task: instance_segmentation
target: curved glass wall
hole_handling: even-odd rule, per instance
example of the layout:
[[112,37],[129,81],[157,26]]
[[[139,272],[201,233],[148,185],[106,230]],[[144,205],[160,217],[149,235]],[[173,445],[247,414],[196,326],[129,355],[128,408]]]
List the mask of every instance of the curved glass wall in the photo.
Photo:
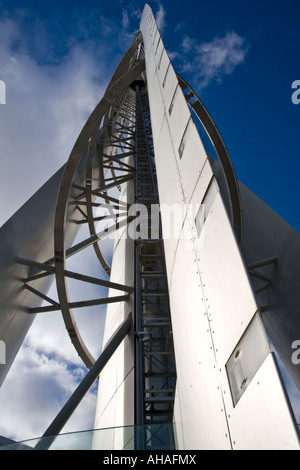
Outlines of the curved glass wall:
[[49,437],[33,439],[7,445],[0,446],[0,450],[145,450],[171,450],[175,449],[174,440],[174,433],[172,423],[154,424],[142,426],[131,426],[93,430],[83,431],[71,433],[60,434],[54,437]]

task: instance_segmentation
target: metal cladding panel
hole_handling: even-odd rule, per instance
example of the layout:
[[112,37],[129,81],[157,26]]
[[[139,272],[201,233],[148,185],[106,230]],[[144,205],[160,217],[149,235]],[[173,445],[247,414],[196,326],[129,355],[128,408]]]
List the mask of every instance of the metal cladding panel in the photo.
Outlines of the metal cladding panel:
[[[159,49],[163,50],[162,40],[155,35],[159,45],[154,62],[155,51],[148,29],[154,20],[150,8],[145,6],[141,26],[145,44],[147,77],[160,200],[161,204],[173,205],[175,200],[181,208],[185,206],[183,231],[181,239],[164,238],[177,374],[177,385],[174,415],[178,449],[213,449],[234,448],[239,441],[239,448],[280,448],[288,445],[290,449],[299,448],[298,436],[272,355],[267,345],[266,333],[262,325],[256,330],[251,328],[258,308],[244,261],[242,256],[217,183],[201,142],[199,137],[187,138],[182,150],[182,141],[191,116],[181,88],[172,81],[172,94],[166,102],[166,86],[162,86],[163,77],[158,68]],[[245,389],[234,405],[228,374]],[[268,378],[261,387],[254,387],[264,369],[268,371]],[[242,376],[237,366],[246,365],[251,372],[251,379]],[[253,349],[253,339],[257,342],[260,353],[253,361],[249,352]],[[156,118],[157,101],[163,101],[164,117]],[[202,208],[196,217],[188,208],[187,202]],[[163,232],[169,222],[162,217]],[[240,357],[238,347],[247,354]],[[252,432],[259,425],[259,433]],[[158,64],[155,71],[152,63]],[[277,431],[278,423],[283,427]],[[236,350],[236,358],[231,356]]]
[[[183,143],[184,147],[182,151],[182,155],[179,162],[179,170],[182,182],[183,189],[186,203],[190,203],[191,198],[196,186],[197,181],[202,172],[203,168],[207,161],[207,155],[199,136],[198,131],[191,117],[183,139]],[[196,148],[198,152],[194,152]]]
[[[54,220],[56,208],[57,197],[64,168],[62,167],[0,228],[0,280],[1,284],[0,301],[0,340],[4,341],[6,346],[6,365],[0,365],[0,385],[4,380],[25,337],[36,315],[28,314],[28,308],[39,307],[43,302],[42,298],[25,289],[23,280],[27,278],[29,273],[33,274],[34,269],[18,263],[16,259],[18,257],[43,263],[54,257]],[[53,275],[30,282],[31,287],[46,295],[53,281]],[[75,209],[74,200],[76,189],[72,189],[66,217],[71,222],[75,222],[78,216]],[[66,247],[70,246],[74,240],[79,226],[75,223],[69,223],[65,235]],[[84,164],[87,155],[85,151],[77,170],[74,181],[78,184],[82,184],[84,172]]]
[[[175,90],[175,91],[168,108],[169,120],[170,131],[172,136],[174,146],[178,153],[181,142],[183,136],[188,123],[191,116],[189,109],[182,91],[178,85]],[[170,111],[170,105],[171,107],[171,114]],[[179,161],[179,155],[178,158]]]
[[[294,381],[300,390],[299,354],[293,347],[294,341],[300,341],[300,265],[298,261],[300,257],[300,234],[250,190],[240,183],[240,188],[243,205],[243,222],[244,226],[243,251],[246,261],[249,265],[263,259],[277,258],[277,262],[259,267],[252,270],[255,274],[262,275],[271,280],[269,284],[253,277],[252,281],[255,289],[260,291],[257,295],[258,301],[263,310],[263,320],[273,345]],[[296,358],[292,357],[295,351]]]
[[[100,375],[98,391],[97,408],[95,418],[95,428],[118,427],[134,424],[134,403],[133,399],[134,393],[134,376],[133,372],[134,364],[134,350],[132,333],[122,342]],[[125,283],[126,277],[126,285],[130,285],[134,282],[129,283],[128,274],[134,272],[133,257],[129,259],[128,252],[128,246],[130,251],[132,240],[124,240],[119,241],[114,257],[111,274],[111,281]],[[129,313],[134,311],[133,299],[130,298],[127,302],[108,304],[107,308],[103,346],[106,342]],[[110,289],[109,296],[119,295],[116,291]],[[113,438],[114,445],[116,444]]]
[[214,327],[216,354],[221,364],[225,363],[229,357],[235,345],[258,308],[249,282],[249,278],[229,221],[220,193],[217,193],[210,211],[204,223],[199,240],[199,247],[196,252],[199,266],[203,289],[207,304],[208,316]]
[[[168,127],[167,119],[165,117],[160,131],[158,144],[159,150],[166,158],[156,160],[157,177],[159,189],[161,213],[162,213],[162,231],[164,239],[169,239],[169,249],[165,253],[167,261],[166,265],[168,274],[170,274],[179,237],[183,225],[185,214],[183,192],[177,164],[174,154],[173,146]],[[168,175],[169,180],[176,183],[171,185],[163,183],[167,180],[165,175]],[[169,203],[171,199],[172,204]],[[169,216],[167,213],[169,210]]]
[[176,74],[171,62],[170,61],[165,74],[165,75],[162,80],[162,86],[161,91],[163,95],[166,110],[169,112],[171,101],[178,84],[178,82]]
[[177,445],[179,449],[230,449],[229,433],[226,422],[218,368],[215,359],[214,347],[208,319],[205,299],[199,283],[199,274],[193,251],[187,245],[186,240],[182,239],[178,245],[174,262],[170,290],[170,296],[177,374],[177,386],[175,404],[176,429]]
[[[16,262],[16,256],[37,260],[42,262],[53,256],[53,225],[56,197],[63,169],[61,169],[0,228],[0,280],[1,284],[0,303],[0,339],[6,343],[6,364],[0,365],[0,386],[3,381],[36,315],[27,315],[28,306],[34,307],[41,305],[42,299],[25,289],[22,280],[27,277],[29,268]],[[52,282],[52,277],[33,282],[32,284],[35,288],[46,293]]]
[[157,47],[155,49],[155,53],[156,63],[158,67],[159,61],[159,60],[163,52],[164,48],[163,42],[158,40]]
[[[204,164],[202,168],[202,169],[197,172],[198,176],[198,179],[191,198],[190,203],[192,207],[198,204],[201,204],[204,199],[206,193],[208,189],[214,175],[212,169],[211,165],[208,159],[207,159]],[[199,247],[199,242],[198,245]]]
[[[157,132],[153,134],[153,139],[154,143],[158,142],[159,129],[161,128],[163,121],[165,113],[163,102],[160,100],[156,100],[156,101],[151,104],[150,103],[151,113],[151,119],[155,119],[155,120],[157,124]],[[154,83],[152,84],[155,88],[159,88],[159,84],[157,76],[154,75],[153,78]]]
[[158,75],[161,83],[162,83],[168,66],[170,62],[167,52],[164,48],[163,50],[159,64]]
[[[94,427],[96,428],[120,427],[134,424],[134,350],[133,331],[124,340],[117,349],[100,375],[99,382],[97,404]],[[134,253],[134,244],[132,239],[127,236],[127,228],[117,232],[111,269],[110,281],[130,286],[134,285],[134,270],[135,266]],[[103,347],[119,326],[125,319],[130,312],[134,312],[134,299],[132,294],[127,301],[108,304],[106,313],[105,328],[103,342]],[[120,448],[118,439],[122,439],[123,433],[118,431],[117,440],[113,432],[110,435],[110,442],[108,448]],[[122,201],[126,195],[129,201],[132,195],[132,181],[123,186]],[[109,296],[116,296],[121,295],[119,291],[113,289],[109,289]],[[94,448],[101,448],[102,442],[97,442],[97,435],[94,444]]]
[[[230,430],[232,445],[233,449],[240,450],[299,450],[299,439],[297,430],[295,424],[291,418],[289,406],[285,396],[285,392],[278,373],[275,360],[273,354],[269,354],[251,382],[235,408],[233,407],[231,397],[228,393],[224,394],[224,399]],[[222,375],[224,387],[227,385],[226,376]]]

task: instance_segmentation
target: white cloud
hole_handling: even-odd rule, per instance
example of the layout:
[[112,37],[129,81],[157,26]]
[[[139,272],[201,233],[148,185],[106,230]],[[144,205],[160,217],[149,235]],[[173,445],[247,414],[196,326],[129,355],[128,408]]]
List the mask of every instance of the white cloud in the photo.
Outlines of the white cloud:
[[182,42],[182,48],[185,53],[190,52],[195,45],[195,41],[191,38],[187,36],[185,36]]
[[[139,30],[140,19],[142,12],[134,3],[126,3],[126,7],[122,7],[122,29],[118,28],[118,35],[120,43],[124,47],[124,40],[128,40],[133,41],[132,40]],[[114,38],[114,42],[118,41],[117,40],[117,33]],[[123,3],[121,0],[121,6]]]
[[[0,177],[1,198],[0,225],[48,179],[67,159],[73,145],[86,119],[103,94],[105,78],[96,80],[102,65],[105,71],[106,65],[100,62],[94,48],[84,42],[79,45],[73,38],[71,50],[63,59],[54,64],[43,63],[30,54],[26,36],[14,20],[0,21],[0,77],[6,84],[6,104],[0,107],[0,155],[2,170]],[[64,326],[60,312],[53,312],[37,317],[0,391],[0,434],[19,440],[36,437],[43,433],[73,391],[84,370]],[[82,335],[95,357],[100,353],[104,312],[98,308],[92,309],[79,309],[75,311],[76,321]],[[94,388],[92,389],[66,425],[65,431],[93,428],[94,410],[96,400]],[[75,281],[77,288],[69,289],[71,301],[100,297],[99,292]],[[136,13],[129,4],[123,12],[123,29],[119,33],[124,39],[126,30],[136,18]],[[211,65],[216,58],[218,44],[214,43],[210,49],[198,50],[199,56],[211,57]],[[156,18],[161,33],[165,27],[165,9],[160,2]],[[103,33],[109,35],[114,28],[114,23],[100,17]],[[84,264],[73,258],[68,259],[68,269],[80,271]],[[84,251],[85,262],[91,266],[95,257],[92,249]],[[47,50],[47,39],[45,35],[39,52]],[[194,41],[186,39],[185,47],[191,51]],[[54,299],[55,284],[48,295]],[[222,62],[219,57],[219,69]]]
[[158,2],[158,6],[159,8],[155,16],[157,26],[161,34],[163,34],[164,29],[166,25],[166,19],[165,21],[166,14],[165,10],[162,4]]
[[[42,343],[42,338],[46,337],[49,343],[49,336],[43,328],[41,339],[37,344],[34,338],[35,334],[26,340],[6,380],[0,390],[1,406],[0,434],[18,440],[30,439],[42,435],[57,414],[76,388],[79,380],[81,380],[86,372],[83,367],[74,367],[74,364],[66,361],[64,356],[66,352],[60,351],[62,355],[57,355],[57,346],[50,356]],[[63,431],[68,432],[93,428],[93,419],[96,400],[96,390],[92,388],[80,405],[74,414],[72,421],[68,422]],[[66,341],[63,342],[61,348],[68,349]]]
[[[30,439],[42,435],[75,389],[87,371],[72,344],[63,321],[61,311],[39,314],[34,321],[0,391],[0,434],[16,440]],[[105,314],[105,306],[72,310],[81,335],[90,351],[96,359],[101,352]],[[89,429],[93,429],[96,400],[96,384],[94,384],[61,432],[71,432]],[[83,300],[94,298],[105,297],[107,292],[92,285],[78,281],[71,281],[69,286],[70,301]],[[94,276],[99,269],[91,246],[90,248],[68,260],[67,269],[74,270],[84,272],[86,265],[93,268],[87,272]],[[49,298],[57,299],[55,282],[48,293]]]
[[[72,344],[63,321],[61,311],[39,314],[34,321],[0,391],[0,435],[17,440],[30,439],[42,435],[83,378],[87,371]],[[105,306],[72,310],[81,335],[87,346],[95,358],[99,357],[102,347],[102,342],[105,317]],[[66,424],[62,432],[73,432],[93,428],[96,403],[96,384],[94,384]],[[106,297],[106,292],[89,284],[78,281],[71,281],[69,285],[70,301],[83,300],[93,298]],[[68,260],[68,269],[78,269],[78,263],[82,272],[88,264],[93,269],[88,273],[95,276],[97,269],[92,246],[90,248]],[[50,298],[57,300],[55,282],[48,293]]]
[[[78,44],[75,37],[69,54],[61,61],[53,65],[43,65],[28,52],[27,40],[15,21],[7,19],[0,22],[0,79],[6,83],[6,104],[0,106],[0,155],[1,163],[0,186],[0,225],[48,179],[67,159],[71,149],[86,119],[102,95],[104,89],[105,77],[99,82],[99,71],[107,69],[105,64],[99,61],[100,54],[95,54],[95,48],[86,47],[86,43]],[[43,433],[76,387],[85,372],[82,363],[72,345],[59,311],[37,317],[0,391],[0,434],[19,440],[38,436]],[[192,72],[203,88],[215,80],[220,81],[244,61],[248,49],[245,40],[235,33],[231,32],[210,42],[200,44],[186,35],[182,45],[183,50],[188,56],[183,68]],[[100,352],[104,312],[98,308],[90,311],[76,311],[76,320],[82,334],[95,355]],[[64,431],[74,431],[93,428],[96,395],[94,387],[88,394],[65,427]],[[122,25],[126,30],[141,13],[129,5],[123,10]],[[166,14],[163,6],[160,2],[156,18],[159,29],[163,33],[166,23]],[[100,16],[101,30],[106,35],[116,31],[114,22]],[[76,291],[79,300],[84,296],[96,297],[100,293],[78,285]],[[47,51],[49,45],[45,35],[38,51]],[[69,259],[70,269],[78,270],[75,260]],[[94,256],[85,250],[89,265]],[[120,38],[127,38],[125,30],[120,30]],[[183,57],[176,53],[176,57],[182,61]],[[90,315],[90,321],[86,321],[86,315]],[[79,263],[81,269],[84,263]]]
[[223,38],[215,38],[212,42],[203,44],[198,48],[199,58],[199,63],[201,67],[201,71],[203,75],[209,78],[214,77],[218,77],[232,72],[236,66],[244,61],[247,50],[245,47],[245,40],[234,32],[226,34]]
[[[20,30],[15,22],[6,20],[0,23],[0,50],[1,78],[6,84],[6,104],[0,106],[0,156],[2,169],[0,177],[1,198],[0,225],[23,203],[66,161],[74,143],[86,119],[102,95],[104,88],[95,78],[99,72],[99,65],[88,50],[82,45],[74,46],[68,56],[58,65],[41,65],[26,52],[26,45],[22,46]],[[18,49],[14,51],[16,42],[21,43]]]
[[128,28],[129,24],[129,19],[127,10],[123,9],[122,14],[122,24],[123,28]]
[[[87,371],[72,344],[64,323],[61,312],[57,311],[38,315],[28,333],[0,391],[0,434],[18,441],[33,438],[42,435],[75,389]],[[82,338],[96,360],[101,351],[106,308],[103,306],[75,309],[73,313]],[[96,384],[94,384],[66,424],[62,432],[73,432],[93,428],[96,403]],[[67,260],[67,269],[92,275],[99,276],[99,264],[94,254],[93,247],[89,248]],[[68,287],[70,301],[84,300],[107,296],[107,289],[101,288],[76,280],[68,280]],[[50,298],[57,300],[55,281],[48,294]],[[80,232],[78,238],[85,237]],[[104,250],[105,256],[109,254]]]
[[[0,186],[0,226],[66,161],[84,123],[102,96],[107,81],[105,57],[102,64],[93,46],[74,42],[68,54],[55,64],[40,63],[29,51],[27,37],[14,20],[0,20],[0,78],[6,85],[6,104],[0,106],[0,157],[1,163]],[[36,437],[43,433],[76,387],[79,380],[86,371],[69,338],[60,311],[37,316],[0,391],[0,435],[20,440]],[[105,315],[99,308],[85,312],[75,311],[76,319],[83,337],[96,358],[101,349],[102,332]],[[96,399],[95,388],[92,388],[68,422],[63,432],[93,428]],[[86,283],[84,287],[77,285],[75,292],[81,299],[101,297],[101,292],[89,289]],[[55,297],[55,284],[49,293],[49,297]],[[85,257],[89,259],[96,256],[85,252]],[[75,270],[80,272],[83,268],[81,263]],[[69,295],[75,295],[71,287]]]
[[248,50],[248,46],[244,38],[232,31],[227,33],[222,37],[216,37],[210,42],[199,43],[189,36],[185,36],[182,42],[182,48],[183,52],[186,56],[181,66],[182,71],[189,73],[193,76],[193,80],[197,83],[197,88],[200,89],[205,87],[213,81],[221,82],[225,76],[231,74],[238,65],[244,62]]

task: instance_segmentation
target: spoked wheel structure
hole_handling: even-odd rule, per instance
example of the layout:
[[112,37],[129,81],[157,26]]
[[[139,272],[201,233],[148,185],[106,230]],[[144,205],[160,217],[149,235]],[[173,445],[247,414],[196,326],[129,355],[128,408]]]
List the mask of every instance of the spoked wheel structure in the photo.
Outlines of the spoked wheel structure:
[[[126,301],[133,291],[133,287],[110,282],[107,278],[110,273],[110,265],[104,256],[99,242],[126,225],[131,218],[127,217],[127,204],[120,202],[115,193],[126,182],[134,177],[134,168],[125,162],[134,151],[134,120],[130,116],[130,84],[141,75],[145,67],[141,42],[141,35],[139,34],[123,58],[112,78],[103,97],[92,113],[81,132],[73,148],[63,173],[57,199],[54,228],[54,257],[42,263],[21,259],[19,263],[28,264],[32,269],[25,283],[25,287],[48,302],[50,305],[29,309],[30,314],[57,310],[61,310],[69,336],[80,357],[88,368],[96,362],[82,338],[75,321],[72,309],[116,302]],[[85,282],[118,290],[119,296],[72,302],[68,294],[67,279],[75,279]],[[102,279],[66,269],[66,260],[72,256],[92,245],[104,272],[104,278]],[[55,276],[58,298],[57,302],[30,287],[30,281],[52,274]],[[89,236],[80,242],[72,243],[76,236],[79,228],[84,224],[88,226]],[[102,222],[105,228],[97,232],[97,224]]]
[[[101,251],[99,241],[128,222],[127,216],[120,222],[113,223],[109,228],[99,233],[96,232],[93,208],[101,206],[110,212],[104,218],[118,219],[126,207],[122,206],[117,199],[110,196],[108,191],[119,186],[133,177],[134,169],[124,161],[133,150],[133,131],[129,116],[124,117],[124,109],[127,105],[128,97],[125,92],[134,79],[140,75],[144,68],[144,61],[136,56],[136,61],[131,59],[134,57],[133,50],[139,53],[140,36],[134,42],[129,51],[120,64],[104,96],[90,117],[82,131],[72,151],[64,173],[58,197],[55,221],[55,266],[57,290],[61,309],[69,335],[78,353],[88,367],[93,364],[94,360],[84,343],[77,328],[71,308],[72,304],[69,299],[66,284],[65,262],[67,257],[92,245],[99,260],[105,271],[109,274],[110,268]],[[70,194],[73,185],[78,191],[74,204],[83,217],[83,222],[88,223],[91,236],[69,249],[65,246],[65,239],[64,234]],[[126,300],[132,291],[132,287],[112,284],[106,281],[104,285],[120,290],[121,295],[114,297],[81,303],[82,306],[93,305]],[[83,156],[86,160],[86,174],[85,183],[82,187],[73,182],[78,167],[81,163]],[[99,187],[93,187],[94,181],[98,181]],[[98,171],[98,175],[94,177],[95,167]]]
[[[144,56],[142,38],[139,34],[121,61],[108,86],[106,92],[81,131],[64,169],[58,193],[54,226],[54,256],[43,263],[19,259],[21,263],[31,265],[31,273],[25,281],[25,287],[48,302],[46,306],[30,308],[29,314],[61,310],[69,336],[75,348],[89,371],[88,376],[94,379],[106,362],[101,356],[96,360],[83,340],[73,314],[74,309],[126,302],[131,298],[134,314],[123,321],[109,342],[111,354],[129,331],[133,321],[134,331],[135,369],[135,424],[139,426],[172,424],[176,381],[176,371],[164,251],[159,211],[153,215],[152,207],[159,208],[159,201]],[[212,120],[199,99],[189,85],[178,75],[179,82],[189,104],[194,110],[210,137],[222,164],[230,195],[233,224],[241,241],[241,212],[237,183],[227,150]],[[124,229],[138,217],[140,208],[146,209],[146,213],[134,227],[141,233],[134,240],[134,273],[130,285],[110,280],[111,267],[103,252],[101,241]],[[72,271],[66,268],[68,259],[91,246],[103,272],[103,278]],[[89,284],[103,287],[118,293],[89,300],[72,301],[68,291],[68,279],[75,279]],[[31,287],[30,281],[49,275],[55,275],[58,302]],[[44,436],[48,436],[59,433],[76,401],[73,397],[50,426]],[[88,227],[88,236],[75,243],[78,229],[83,226]],[[135,448],[148,448],[147,437],[143,434],[135,442]],[[123,198],[123,187],[132,189],[130,197]]]
[[[93,448],[101,449],[104,442],[111,449],[230,449],[299,447],[298,434],[268,336],[294,380],[299,386],[299,373],[291,362],[290,346],[299,325],[297,281],[300,273],[289,251],[299,252],[299,238],[284,221],[238,181],[226,146],[212,118],[192,87],[175,72],[150,7],[145,5],[140,24],[141,30],[120,62],[103,96],[84,126],[65,165],[5,224],[0,233],[0,269],[1,281],[0,304],[0,339],[7,342],[8,362],[10,366],[36,313],[60,311],[71,341],[87,369],[85,377],[42,436],[36,448],[49,448],[95,380],[99,377],[98,396],[94,424],[95,430],[111,429],[112,433],[93,440]],[[93,332],[100,350],[105,309],[105,324],[102,351],[99,356],[85,343],[86,331],[92,327],[87,336],[90,343]],[[54,277],[57,294],[47,294]],[[0,370],[0,384],[6,374]]]

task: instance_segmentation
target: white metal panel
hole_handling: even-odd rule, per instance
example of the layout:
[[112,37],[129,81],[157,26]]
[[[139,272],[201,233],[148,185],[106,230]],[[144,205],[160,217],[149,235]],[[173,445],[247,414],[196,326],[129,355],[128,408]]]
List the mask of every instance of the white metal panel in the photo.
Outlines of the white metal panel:
[[214,322],[215,341],[218,357],[221,363],[225,364],[243,332],[258,308],[249,282],[249,278],[226,212],[219,192],[216,196],[210,212],[205,222],[201,235],[202,239],[197,252],[201,276],[208,305],[210,319]]
[[158,40],[157,48],[155,49],[155,53],[154,55],[157,68],[158,67],[160,60],[161,57],[164,50],[164,46],[162,40],[160,40],[159,42]]
[[[27,278],[30,267],[16,263],[16,257],[20,257],[41,262],[53,257],[53,230],[57,193],[64,167],[62,167],[0,228],[0,281],[1,285],[0,296],[0,340],[6,344],[6,364],[0,365],[0,385],[2,384],[29,329],[36,315],[28,314],[28,307],[39,307],[42,302],[41,298],[25,289],[23,280]],[[53,281],[52,275],[31,282],[31,286],[37,290],[46,294]],[[67,246],[74,239],[78,228],[77,224],[69,224],[66,233],[66,242]],[[67,216],[77,220],[73,205],[69,210]],[[77,182],[82,185],[83,174],[76,174]]]
[[202,168],[202,169],[197,172],[199,176],[195,187],[191,198],[189,201],[192,207],[202,203],[206,192],[212,179],[213,175],[213,173],[209,160],[207,159],[204,164]]
[[171,63],[170,64],[170,65],[167,69],[167,73],[165,83],[164,80],[165,77],[162,78],[162,95],[166,111],[168,111],[169,106],[171,101],[171,99],[178,84],[177,76]]
[[[155,100],[150,103],[151,120],[155,120],[156,124],[157,123],[156,127],[153,131],[153,141],[157,144],[161,128],[165,114],[164,104],[163,104],[162,100]],[[159,84],[157,75],[156,74],[151,77],[151,85],[149,85],[149,88],[153,88],[154,90],[158,88],[159,88]]]
[[[170,303],[172,315],[172,323],[175,351],[177,375],[177,398],[175,404],[175,411],[179,405],[183,438],[179,448],[192,449],[215,449],[219,448],[226,449],[230,447],[229,436],[222,398],[222,393],[219,380],[219,373],[216,361],[210,326],[206,306],[206,302],[201,285],[194,251],[187,249],[186,240],[180,240],[176,253],[170,286]],[[186,224],[190,224],[187,219]]]
[[[98,390],[97,406],[95,416],[94,428],[121,427],[134,424],[134,353],[133,330],[130,335],[126,337],[117,349],[100,375]],[[132,286],[134,283],[134,247],[133,240],[127,237],[126,232],[116,237],[110,277],[111,282]],[[134,299],[132,294],[127,302],[113,303],[107,305],[105,328],[103,342],[103,346],[114,333],[118,327],[130,312],[134,312]],[[110,434],[109,448],[120,448],[120,441],[125,437],[119,429],[116,434]],[[131,181],[124,186],[121,196],[123,201],[126,193],[128,198],[128,202],[132,200],[133,190],[133,184]],[[109,289],[109,296],[116,296],[121,294],[119,290]],[[100,448],[102,442],[97,442],[97,433],[93,448]]]
[[203,145],[201,141],[197,130],[195,124],[191,119],[190,123],[190,127],[189,131],[183,152],[179,162],[179,169],[183,187],[186,201],[190,202],[193,193],[199,176],[202,172],[203,167],[207,159],[207,155]]
[[235,348],[226,364],[226,370],[229,382],[233,404],[236,406],[240,399],[247,389],[257,372],[267,357],[270,353],[270,346],[267,339],[260,314],[257,312],[251,321],[240,340]]
[[[185,238],[178,242],[170,239],[165,239],[165,246],[177,372],[177,386],[174,415],[175,423],[178,427],[177,441],[180,448],[230,448],[235,446],[235,435],[239,440],[239,448],[258,447],[267,448],[281,445],[283,432],[287,433],[285,440],[291,448],[297,447],[298,441],[292,419],[276,368],[269,355],[234,408],[225,366],[256,311],[257,307],[247,272],[220,194],[216,191],[213,198],[209,198],[210,209],[198,239],[194,218],[187,215],[184,226],[190,225],[190,232],[185,230]],[[180,199],[179,191],[175,187],[180,188],[183,203],[190,199],[193,204],[201,204],[211,180],[212,171],[208,162],[204,157],[202,145],[192,143],[190,151],[200,152],[201,160],[179,158],[179,148],[190,114],[181,89],[177,89],[171,112],[169,108],[175,89],[173,79],[170,101],[166,102],[166,86],[161,88],[161,80],[154,80],[154,76],[160,72],[152,67],[149,79],[149,89],[150,105],[158,100],[164,100],[165,116],[162,127],[160,121],[152,119],[159,189],[162,202],[172,204],[175,196]],[[268,363],[269,386],[256,389],[256,396],[252,394],[256,378],[265,367]],[[147,29],[146,17],[153,14],[146,6],[141,26],[147,44]],[[146,44],[146,72],[152,45]],[[156,65],[159,60],[163,41],[159,41],[156,57]],[[284,428],[277,432],[277,425],[280,421]],[[258,433],[251,432],[257,425],[261,427]],[[258,402],[259,412],[252,412]]]
[[158,29],[156,23],[154,22],[153,24],[153,28],[151,28],[151,32],[150,34],[153,46],[155,45],[155,40],[158,34]]
[[[156,166],[157,168],[157,176],[160,183],[161,183],[161,190],[159,191],[160,203],[177,204],[184,204],[185,202],[181,179],[177,161],[175,155],[174,147],[169,130],[168,122],[165,117],[159,130],[157,147],[159,155],[164,155],[164,157],[157,160]],[[166,175],[172,184],[164,184],[166,181]]]
[[168,116],[169,120],[170,131],[176,152],[179,161],[179,155],[178,153],[180,144],[185,130],[191,115],[189,110],[183,93],[179,85],[178,85],[171,114]]
[[[159,194],[162,217],[162,228],[163,236],[168,245],[168,249],[165,254],[168,260],[167,265],[167,271],[171,273],[175,253],[180,233],[183,223],[185,215],[184,198],[177,163],[174,154],[173,145],[170,136],[167,119],[165,118],[159,135],[158,146],[159,152],[166,157],[156,161],[157,169],[157,176],[159,189]],[[166,178],[168,174],[168,181],[173,182],[170,184],[165,184]]]
[[[233,406],[231,398],[229,394],[224,394],[233,448],[239,450],[299,450],[299,442],[298,433],[295,424],[291,418],[289,406],[285,396],[285,392],[277,370],[273,354],[271,352],[258,371],[235,408]],[[224,384],[226,384],[226,378],[224,374]]]
[[[132,338],[126,337],[114,354],[100,375],[98,391],[97,407],[95,417],[95,428],[116,427],[120,427],[134,424],[134,402],[131,397],[134,397],[134,354],[132,344]],[[110,325],[110,313],[108,310],[107,324]],[[114,319],[111,323],[116,323]],[[124,316],[120,314],[119,318]]]
[[[244,228],[243,243],[243,252],[247,263],[251,264],[259,260],[277,257],[277,263],[255,269],[256,272],[262,274],[271,279],[270,287],[260,291],[258,297],[260,304],[264,306],[263,320],[271,340],[284,365],[300,390],[300,367],[298,363],[291,360],[292,351],[291,346],[294,340],[300,339],[300,264],[296,260],[300,260],[300,234],[244,185],[239,182],[243,207],[243,224]],[[255,288],[260,289],[264,283],[255,279]]]
[[165,51],[165,48],[159,65],[158,74],[160,81],[161,85],[162,84],[167,68],[170,62],[166,49]]

